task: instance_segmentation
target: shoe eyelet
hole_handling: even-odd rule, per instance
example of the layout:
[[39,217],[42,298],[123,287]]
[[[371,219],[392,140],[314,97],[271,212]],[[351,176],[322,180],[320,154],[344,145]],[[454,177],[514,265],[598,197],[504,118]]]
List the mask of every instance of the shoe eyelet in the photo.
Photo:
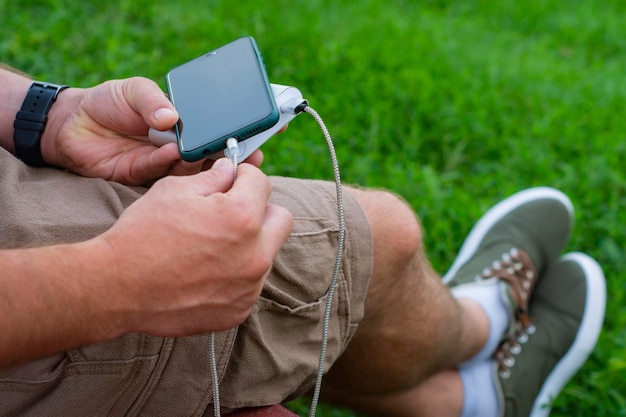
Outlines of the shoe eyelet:
[[517,342],[521,344],[526,344],[524,343],[528,342],[529,338],[528,334],[524,333],[521,333],[517,338]]
[[515,358],[511,356],[504,358],[503,362],[505,366],[506,366],[509,368],[513,367],[515,364]]
[[536,331],[536,326],[533,324],[532,324],[527,328],[525,330],[526,334],[531,335],[533,335]]
[[521,345],[519,344],[514,344],[510,347],[510,351],[513,355],[517,355],[521,353],[522,349]]
[[504,369],[499,371],[499,374],[502,379],[509,379],[511,375],[511,373],[510,369]]

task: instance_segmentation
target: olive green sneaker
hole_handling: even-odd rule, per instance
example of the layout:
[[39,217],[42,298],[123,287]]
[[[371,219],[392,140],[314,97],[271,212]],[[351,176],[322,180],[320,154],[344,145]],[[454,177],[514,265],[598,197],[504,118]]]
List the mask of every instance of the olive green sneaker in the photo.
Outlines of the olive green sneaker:
[[536,273],[541,275],[549,262],[558,258],[569,238],[573,222],[573,206],[567,196],[558,190],[546,187],[536,187],[519,192],[500,202],[485,213],[472,229],[462,246],[453,264],[441,280],[450,287],[484,279],[480,276],[484,269],[508,256],[513,247],[527,256]]
[[495,353],[494,378],[499,400],[501,417],[548,417],[552,402],[572,376],[580,369],[594,349],[600,333],[604,317],[606,298],[606,284],[601,268],[591,257],[581,253],[570,253],[552,264],[538,282],[529,305],[529,311],[533,321],[525,329],[520,326],[514,336],[502,342]]

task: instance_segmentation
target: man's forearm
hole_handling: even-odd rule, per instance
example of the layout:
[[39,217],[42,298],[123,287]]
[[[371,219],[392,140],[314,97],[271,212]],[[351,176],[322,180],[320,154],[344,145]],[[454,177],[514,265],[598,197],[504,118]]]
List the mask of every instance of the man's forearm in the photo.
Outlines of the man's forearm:
[[5,70],[7,70],[16,74],[21,75],[27,78],[30,78],[30,76],[22,71],[19,70],[5,63],[1,62],[0,63],[0,69]]
[[3,335],[0,339],[0,369],[52,354],[63,350],[112,338],[121,333],[117,327],[115,312],[115,294],[120,294],[107,286],[113,279],[105,274],[111,274],[105,250],[94,241],[79,244],[63,245],[32,249],[0,250],[0,325]]
[[25,76],[9,70],[3,65],[0,69],[0,85],[2,85],[2,89],[0,89],[0,146],[12,152],[14,151],[13,138],[13,124],[16,114],[20,109],[32,80]]

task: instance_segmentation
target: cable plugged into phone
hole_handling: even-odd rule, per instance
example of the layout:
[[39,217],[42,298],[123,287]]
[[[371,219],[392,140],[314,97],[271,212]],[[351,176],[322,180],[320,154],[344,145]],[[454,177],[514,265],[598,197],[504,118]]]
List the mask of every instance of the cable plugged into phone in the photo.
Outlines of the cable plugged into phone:
[[[239,162],[243,161],[264,143],[283,128],[300,113],[305,112],[311,115],[317,122],[326,140],[330,154],[336,185],[339,235],[334,267],[326,297],[326,303],[323,318],[321,345],[316,379],[309,413],[309,417],[315,417],[319,400],[325,364],[333,299],[341,268],[345,237],[345,226],[343,196],[342,187],[338,163],[332,139],[321,117],[308,103],[297,88],[283,85],[271,84],[273,94],[280,112],[279,121],[269,129],[240,142],[236,137],[229,138],[226,142],[224,150],[208,156],[212,159],[218,159],[224,155],[233,161],[234,169],[234,180],[237,176],[237,166]],[[214,412],[216,417],[220,417],[219,394],[219,385],[218,381],[214,347],[214,334],[211,334],[211,350],[212,376],[214,383]],[[150,129],[148,137],[151,143],[158,146],[177,141],[174,130],[163,132]]]
[[[339,229],[339,234],[337,238],[337,250],[333,272],[327,292],[322,325],[322,340],[316,378],[308,417],[315,417],[320,395],[328,345],[328,339],[333,300],[341,269],[346,229],[346,225],[344,217],[343,192],[335,148],[327,128],[319,114],[308,103],[297,88],[283,85],[271,84],[276,104],[280,111],[280,116],[277,123],[269,129],[242,141],[235,137],[229,138],[226,142],[225,149],[208,157],[216,160],[225,155],[233,162],[234,170],[233,180],[237,179],[237,166],[239,162],[243,161],[268,140],[282,129],[299,114],[303,112],[310,114],[318,124],[326,140],[332,164],[337,194],[337,217]],[[214,412],[216,417],[221,417],[219,401],[219,386],[215,356],[214,336],[212,332],[210,350],[212,368]],[[161,132],[150,128],[148,135],[150,142],[157,146],[162,146],[167,143],[176,142],[176,133],[172,130]]]
[[[271,84],[272,91],[277,105],[280,111],[280,116],[278,121],[274,126],[247,139],[238,142],[239,151],[238,162],[244,161],[247,158],[264,143],[286,126],[292,120],[308,106],[308,102],[303,97],[301,93],[297,88],[289,86],[275,84]],[[172,142],[177,143],[176,134],[174,130],[160,131],[150,128],[148,135],[149,141],[156,146],[161,146]],[[211,159],[217,159],[225,155],[225,151],[221,151],[207,156]]]
[[225,156],[230,159],[233,164],[234,169],[233,176],[233,184],[237,178],[237,168],[240,161],[239,156],[240,158],[240,151],[239,142],[235,137],[227,139],[226,144],[226,148],[224,151]]
[[230,138],[226,141],[226,145],[225,156],[227,157],[233,161],[233,163],[237,163],[237,159],[239,158],[240,154],[239,141],[235,138]]

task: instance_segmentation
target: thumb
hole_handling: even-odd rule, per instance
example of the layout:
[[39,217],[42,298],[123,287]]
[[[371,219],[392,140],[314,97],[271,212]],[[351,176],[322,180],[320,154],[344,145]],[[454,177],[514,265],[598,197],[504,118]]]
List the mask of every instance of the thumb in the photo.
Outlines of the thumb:
[[231,161],[226,158],[219,158],[208,171],[201,172],[192,176],[194,189],[199,195],[206,196],[216,193],[229,191],[228,190],[232,187],[234,179],[234,167]]
[[122,87],[124,92],[124,96],[132,109],[139,114],[150,127],[163,131],[172,127],[178,120],[178,114],[170,101],[157,84],[152,80],[142,77],[133,77],[133,78],[122,80]]

